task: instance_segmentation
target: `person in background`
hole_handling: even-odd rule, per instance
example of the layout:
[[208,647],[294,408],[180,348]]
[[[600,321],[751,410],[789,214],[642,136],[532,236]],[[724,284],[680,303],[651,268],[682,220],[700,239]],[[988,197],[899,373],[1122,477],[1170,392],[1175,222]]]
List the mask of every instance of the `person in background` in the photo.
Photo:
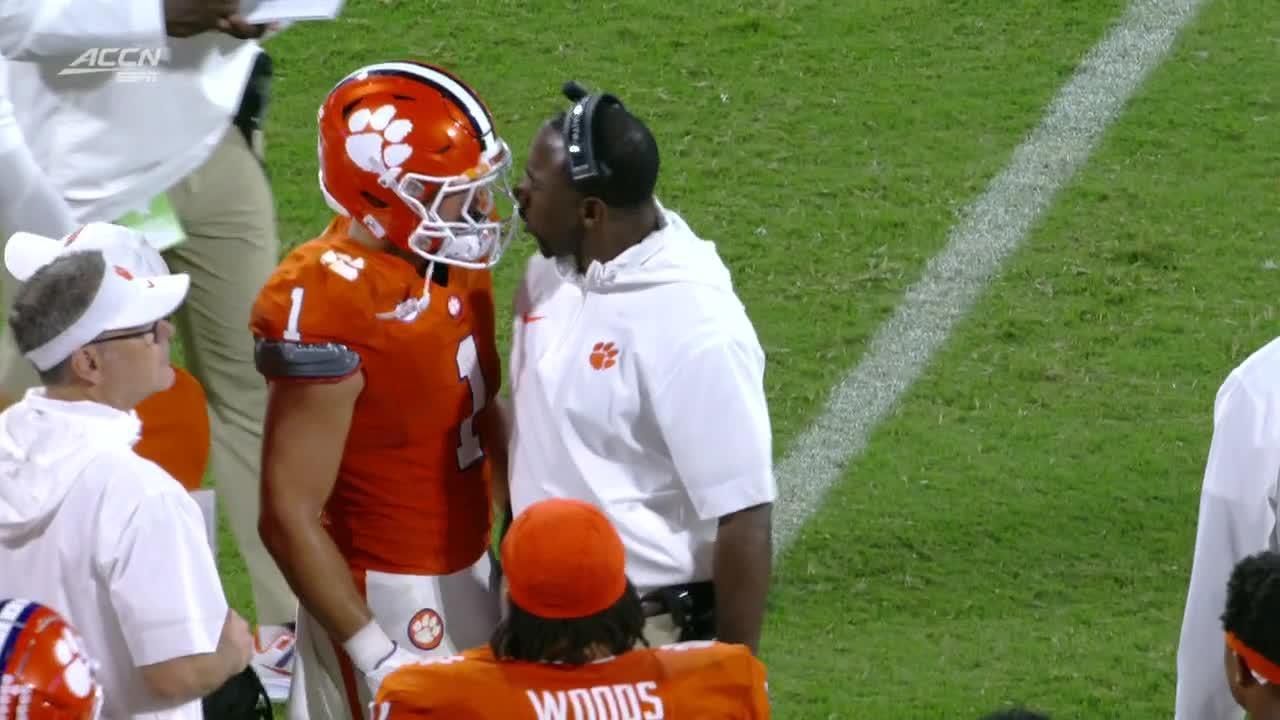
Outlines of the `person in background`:
[[39,267],[19,289],[9,313],[9,327],[25,357],[37,368],[42,384],[0,414],[0,542],[5,548],[0,597],[37,597],[64,615],[83,634],[88,652],[100,660],[105,716],[115,718],[153,712],[152,718],[199,720],[202,699],[246,667],[252,656],[252,638],[245,621],[227,606],[198,505],[164,469],[132,452],[141,427],[133,409],[145,398],[172,385],[174,375],[169,359],[170,317],[184,301],[190,281],[184,274],[141,278],[108,262],[100,250],[64,254]]
[[[173,387],[152,394],[137,405],[136,412],[142,425],[141,436],[133,449],[139,456],[154,461],[188,490],[200,506],[204,516],[211,548],[217,557],[217,520],[214,490],[202,488],[209,452],[209,423],[204,393],[198,382],[185,370],[175,366]],[[141,278],[170,274],[165,261],[141,233],[120,226],[103,223],[90,223],[61,238],[51,238],[24,232],[15,233],[5,245],[5,269],[20,281],[25,281],[38,269],[62,254],[87,250],[100,250],[110,262]]]
[[1276,511],[1280,485],[1280,337],[1260,348],[1229,373],[1216,394],[1213,412],[1213,431],[1203,476],[1192,565],[1178,647],[1175,720],[1225,720],[1239,717],[1239,711],[1217,661],[1222,636],[1219,621],[1226,599],[1227,581],[1233,567],[1248,555],[1278,548],[1280,524]]
[[[279,254],[273,196],[265,169],[263,133],[272,69],[271,59],[257,41],[270,28],[247,23],[240,14],[241,0],[13,0],[0,7],[0,153],[7,174],[0,196],[0,238],[21,230],[58,238],[93,220],[144,228],[171,267],[192,277],[189,300],[174,319],[189,369],[206,396],[211,438],[208,472],[248,571],[258,625],[255,667],[274,700],[288,695],[296,600],[257,534],[261,440],[266,391],[253,369],[253,341],[244,331],[253,295],[271,273]],[[0,337],[0,408],[18,399],[39,381],[7,333]],[[10,303],[18,283],[9,277],[0,284],[0,310]],[[190,400],[192,387],[185,378],[174,389]],[[116,59],[135,61],[135,67],[110,70]]]
[[1234,566],[1227,584],[1225,608],[1221,616],[1222,629],[1225,633],[1224,676],[1233,698],[1240,709],[1230,714],[1234,718],[1242,718],[1246,712],[1251,720],[1280,720],[1280,625],[1275,621],[1280,615],[1280,552],[1264,551],[1245,558]]

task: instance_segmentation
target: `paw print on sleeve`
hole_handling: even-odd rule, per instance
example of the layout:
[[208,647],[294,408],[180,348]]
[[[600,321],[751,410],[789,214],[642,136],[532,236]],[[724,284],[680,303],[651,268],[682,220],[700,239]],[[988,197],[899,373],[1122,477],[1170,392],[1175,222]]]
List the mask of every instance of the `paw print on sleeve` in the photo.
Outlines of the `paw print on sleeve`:
[[413,147],[403,142],[413,127],[412,121],[403,118],[397,119],[395,106],[388,104],[373,110],[363,108],[353,113],[348,120],[348,128],[352,134],[347,137],[345,147],[350,159],[364,170],[379,175],[391,168],[397,168],[412,155]]
[[613,342],[596,342],[589,356],[590,365],[597,370],[602,370],[610,368],[615,365],[619,351],[615,346]]
[[54,646],[54,651],[56,659],[63,668],[63,677],[69,691],[81,698],[88,697],[92,691],[92,670],[86,657],[78,641],[68,628],[64,628],[61,636]]

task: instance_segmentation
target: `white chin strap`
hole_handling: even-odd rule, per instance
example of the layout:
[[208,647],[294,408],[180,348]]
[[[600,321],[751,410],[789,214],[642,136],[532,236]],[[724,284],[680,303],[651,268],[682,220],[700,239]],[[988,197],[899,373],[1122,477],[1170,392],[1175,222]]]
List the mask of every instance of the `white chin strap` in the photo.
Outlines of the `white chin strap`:
[[377,319],[390,320],[398,320],[404,322],[412,322],[422,313],[426,311],[430,303],[430,285],[436,261],[430,261],[426,269],[422,295],[417,298],[410,298],[402,302],[391,311],[376,314]]

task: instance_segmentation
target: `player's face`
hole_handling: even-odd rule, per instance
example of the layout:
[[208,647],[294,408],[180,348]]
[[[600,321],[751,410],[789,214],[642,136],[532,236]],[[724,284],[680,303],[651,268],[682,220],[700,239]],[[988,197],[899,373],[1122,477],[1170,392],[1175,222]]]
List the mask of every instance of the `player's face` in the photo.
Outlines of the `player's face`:
[[531,145],[524,173],[516,189],[516,196],[525,229],[536,240],[543,257],[569,257],[575,255],[580,248],[583,231],[579,209],[581,199],[576,191],[570,186],[566,171],[568,159],[560,135],[548,124],[536,135]]

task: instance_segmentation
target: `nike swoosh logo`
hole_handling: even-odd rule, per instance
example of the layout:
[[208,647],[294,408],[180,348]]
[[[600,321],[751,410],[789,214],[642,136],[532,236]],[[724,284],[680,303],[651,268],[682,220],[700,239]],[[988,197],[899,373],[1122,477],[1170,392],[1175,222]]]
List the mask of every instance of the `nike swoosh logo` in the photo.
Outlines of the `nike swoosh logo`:
[[544,319],[545,316],[539,315],[533,315],[527,312],[523,314],[523,320],[525,324],[529,324],[535,322],[539,320]]

